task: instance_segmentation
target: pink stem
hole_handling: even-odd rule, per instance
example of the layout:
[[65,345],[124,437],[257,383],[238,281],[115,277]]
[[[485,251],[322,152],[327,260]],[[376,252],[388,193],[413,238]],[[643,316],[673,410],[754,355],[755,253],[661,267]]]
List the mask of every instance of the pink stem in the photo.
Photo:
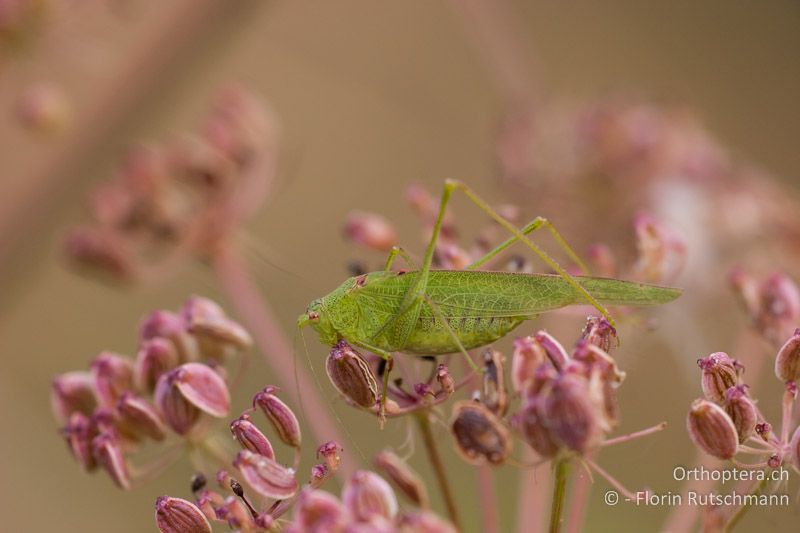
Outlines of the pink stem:
[[[213,267],[221,285],[237,314],[252,334],[265,360],[287,392],[292,396],[296,405],[300,405],[301,400],[308,418],[306,422],[314,436],[315,443],[322,443],[333,440],[341,444],[345,442],[323,400],[315,382],[310,376],[304,365],[296,365],[291,346],[279,325],[275,314],[266,301],[259,296],[259,288],[250,276],[243,258],[233,244],[222,245],[212,257]],[[341,467],[336,474],[348,479],[357,464],[347,447],[343,447]],[[303,391],[303,398],[296,397],[295,391]],[[296,387],[290,386],[296,382]]]
[[[582,468],[578,468],[575,473],[575,477],[572,490],[570,494],[570,510],[567,517],[566,528],[566,533],[579,533],[584,530],[583,526],[588,502],[588,498],[591,491],[591,479],[587,472]],[[594,455],[589,455],[587,459],[591,459]]]
[[636,495],[623,486],[623,485],[606,471],[589,458],[585,459],[588,465],[599,474],[624,496],[632,500],[636,500]]
[[792,383],[792,388],[788,385],[783,397],[782,412],[781,441],[782,446],[788,444],[789,440],[789,436],[793,413],[795,395],[794,386]]
[[482,531],[486,533],[495,533],[498,531],[499,517],[496,506],[495,499],[493,473],[489,465],[483,464],[478,469],[480,499],[482,506]]
[[[517,532],[522,533],[540,533],[544,531],[544,519],[547,515],[548,492],[551,482],[551,470],[547,468],[524,469],[519,481],[517,515]],[[530,448],[526,447],[524,462],[531,463],[540,459]]]
[[665,421],[661,423],[646,429],[635,432],[606,440],[600,445],[604,447],[626,442],[661,431],[666,428],[667,424]]

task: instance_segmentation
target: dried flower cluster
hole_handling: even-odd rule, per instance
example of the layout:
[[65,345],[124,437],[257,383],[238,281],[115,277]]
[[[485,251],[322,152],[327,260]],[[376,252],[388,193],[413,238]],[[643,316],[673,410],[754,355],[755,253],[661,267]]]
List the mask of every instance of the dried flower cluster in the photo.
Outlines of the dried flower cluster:
[[161,275],[188,256],[206,257],[248,217],[260,206],[269,188],[276,138],[274,125],[263,106],[250,93],[238,88],[229,88],[219,94],[206,119],[198,131],[175,143],[162,145],[144,145],[132,151],[119,169],[114,179],[98,187],[90,197],[88,205],[92,223],[74,229],[66,240],[66,253],[74,262],[104,272],[116,280],[133,281]]
[[[417,509],[401,513],[397,497],[387,481],[372,471],[362,470],[356,472],[345,482],[340,499],[320,488],[338,469],[341,461],[339,444],[331,441],[317,448],[317,457],[323,461],[313,466],[307,483],[301,490],[296,474],[299,463],[302,438],[298,421],[292,409],[277,396],[275,387],[267,386],[253,397],[253,407],[231,422],[230,430],[241,449],[230,463],[240,474],[244,485],[223,468],[215,474],[219,490],[209,488],[204,474],[197,474],[192,481],[195,502],[163,495],[156,500],[156,524],[163,533],[211,532],[212,523],[222,523],[241,532],[291,531],[296,532],[340,532],[351,531],[451,533],[455,531],[449,523],[427,509],[427,492],[418,475],[410,469],[400,457],[387,450],[376,456],[375,463],[400,490]],[[252,419],[251,412],[260,410],[283,445],[295,450],[292,467],[285,466],[277,457],[272,443]],[[294,510],[291,520],[285,517],[293,506]],[[225,464],[225,457],[218,457]]]
[[227,316],[217,304],[205,298],[191,297],[179,312],[156,311],[143,320],[139,333],[139,350],[135,360],[112,352],[103,352],[91,361],[88,371],[74,371],[57,376],[52,382],[51,403],[56,418],[63,426],[62,433],[75,459],[87,472],[101,466],[121,488],[128,489],[137,478],[146,475],[132,466],[130,458],[140,447],[144,440],[167,441],[171,433],[189,440],[200,440],[207,429],[208,417],[221,418],[228,415],[230,401],[224,363],[233,355],[249,348],[252,343],[247,332]]
[[[775,359],[775,374],[784,387],[781,424],[778,434],[773,429],[774,425],[767,421],[750,394],[750,386],[743,381],[743,366],[723,352],[714,353],[698,361],[702,377],[701,382],[704,398],[696,399],[691,406],[687,420],[689,434],[696,446],[712,456],[750,468],[775,468],[788,463],[800,472],[800,428],[794,419],[794,406],[797,395],[797,380],[800,376],[800,328],[779,349]],[[761,457],[761,462],[743,464],[734,457],[738,454]]]

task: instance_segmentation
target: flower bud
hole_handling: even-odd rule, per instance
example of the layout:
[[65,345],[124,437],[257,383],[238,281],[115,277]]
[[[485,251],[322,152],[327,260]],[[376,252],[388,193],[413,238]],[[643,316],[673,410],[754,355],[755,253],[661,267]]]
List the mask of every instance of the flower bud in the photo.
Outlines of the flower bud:
[[455,383],[452,377],[449,373],[449,370],[447,366],[443,364],[439,364],[437,368],[436,375],[436,379],[440,387],[441,391],[450,396],[455,390]]
[[428,506],[428,496],[426,487],[423,481],[418,474],[409,467],[408,464],[393,452],[387,449],[375,456],[374,463],[403,494],[416,505],[423,508]]
[[328,441],[317,448],[317,458],[323,458],[329,471],[332,472],[336,472],[340,466],[341,460],[341,456],[340,454],[342,450],[341,446],[335,441]]
[[501,353],[488,347],[483,353],[484,365],[484,371],[482,377],[482,386],[481,401],[487,408],[495,414],[502,417],[508,409],[508,395],[505,383],[504,366],[504,358]]
[[697,446],[707,453],[720,459],[730,459],[737,451],[739,439],[734,423],[723,409],[710,401],[699,399],[694,401],[690,409],[687,420],[687,427],[690,437]]
[[100,404],[105,407],[114,407],[123,393],[133,388],[133,366],[130,360],[122,356],[109,352],[103,352],[90,363],[91,372],[94,379],[96,395]]
[[546,361],[547,356],[542,346],[531,336],[516,338],[513,344],[514,349],[512,357],[511,368],[511,381],[512,387],[515,392],[520,393],[525,389],[527,383],[532,380],[537,367]]
[[755,433],[755,429],[758,419],[758,415],[756,407],[753,401],[747,395],[745,385],[739,385],[730,389],[726,392],[726,397],[724,408],[736,428],[740,444],[745,442],[749,437]]
[[701,385],[704,393],[707,399],[720,403],[724,401],[726,390],[739,384],[739,380],[742,370],[742,368],[738,361],[731,359],[725,352],[716,352],[705,358],[699,359],[697,362],[702,371]]
[[423,512],[410,513],[404,514],[400,521],[398,532],[401,533],[457,533],[457,530],[449,523],[435,514],[429,511],[421,511]]
[[666,283],[675,279],[682,269],[686,261],[686,246],[677,236],[651,217],[647,215],[639,215],[634,220],[634,228],[636,233],[639,258],[635,268],[638,277],[644,281],[658,283]]
[[512,442],[508,431],[500,419],[484,406],[474,402],[462,401],[455,404],[450,425],[458,453],[469,463],[478,465],[487,461],[493,465],[502,464],[511,452]]
[[80,227],[72,230],[66,237],[64,241],[64,254],[71,263],[79,267],[110,276],[113,280],[121,282],[128,282],[136,278],[136,261],[125,243],[107,231],[99,230],[89,227]]
[[345,223],[344,232],[346,238],[355,243],[366,247],[381,251],[389,251],[397,241],[397,237],[394,229],[388,221],[380,215],[365,212],[353,211],[348,215]]
[[165,338],[155,337],[148,340],[143,341],[134,365],[134,380],[137,387],[141,390],[149,392],[154,391],[158,378],[164,373],[177,366],[179,362],[179,356],[173,343]]
[[569,449],[579,453],[583,453],[599,445],[607,428],[601,407],[591,389],[589,380],[576,374],[565,374],[553,381],[551,387],[543,393],[540,413],[554,440]]
[[92,445],[92,453],[98,465],[102,466],[118,486],[125,490],[130,489],[130,478],[126,462],[123,455],[120,440],[114,431],[106,431],[93,438]]
[[283,442],[292,447],[299,448],[301,443],[301,432],[299,423],[293,411],[281,400],[274,394],[278,389],[273,386],[267,386],[260,392],[255,395],[253,403],[259,406],[272,424],[275,430]]
[[121,424],[132,430],[135,434],[146,435],[155,440],[159,441],[164,439],[166,429],[162,418],[158,412],[150,403],[130,392],[125,392],[117,403],[117,410]]
[[772,340],[777,341],[782,340],[800,320],[800,289],[791,278],[781,273],[776,273],[766,279],[760,288],[760,306],[755,320],[757,329]]
[[320,532],[343,533],[346,526],[350,521],[349,513],[336,497],[324,491],[319,490],[305,489],[300,493],[295,506],[294,521],[295,531],[299,533],[308,532]]
[[189,325],[189,330],[198,340],[200,351],[205,355],[216,360],[223,360],[230,354],[246,350],[252,347],[252,338],[244,328],[236,322],[226,317],[195,319]]
[[88,416],[76,411],[70,415],[69,420],[65,427],[62,429],[62,433],[73,456],[83,469],[88,472],[93,470],[97,465],[92,452],[92,440],[96,435],[96,431]]
[[234,437],[244,449],[271,459],[275,458],[274,451],[272,446],[268,439],[253,423],[249,415],[243,413],[239,418],[235,419],[230,425],[230,430]]
[[342,500],[344,504],[358,521],[369,522],[375,517],[383,517],[391,520],[398,511],[398,505],[396,497],[390,486],[383,478],[372,472],[364,470],[355,472],[345,484],[342,493]]
[[368,409],[374,408],[378,400],[377,382],[368,364],[361,355],[346,342],[341,340],[331,350],[326,360],[326,371],[332,384],[350,402],[361,407]]
[[162,496],[156,499],[155,510],[156,508],[155,517],[157,526],[161,533],[212,533],[211,525],[206,517],[200,509],[192,503],[183,499],[166,496]]
[[589,317],[582,333],[582,339],[608,353],[616,346],[618,341],[616,329],[603,317],[590,316]]
[[775,374],[782,382],[797,381],[800,377],[800,327],[794,333],[779,350],[775,362]]
[[244,477],[253,489],[264,497],[278,499],[285,499],[293,496],[298,489],[298,485],[294,471],[279,464],[272,459],[254,453],[247,450],[243,450],[238,453],[233,465],[239,469]]
[[74,371],[59,375],[53,379],[51,386],[51,406],[55,417],[59,423],[65,423],[75,411],[90,417],[97,404],[94,391],[94,380],[90,372]]
[[243,502],[233,495],[225,498],[222,504],[215,508],[215,515],[217,520],[225,521],[231,529],[235,528],[237,529],[246,527],[251,524],[251,514]]

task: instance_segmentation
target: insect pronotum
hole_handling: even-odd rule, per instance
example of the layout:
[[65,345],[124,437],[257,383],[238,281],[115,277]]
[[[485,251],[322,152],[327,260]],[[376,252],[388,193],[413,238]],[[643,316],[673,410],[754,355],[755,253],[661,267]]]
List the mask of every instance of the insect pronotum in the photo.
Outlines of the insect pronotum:
[[[323,343],[332,346],[342,339],[390,361],[396,352],[424,355],[433,355],[462,352],[475,370],[475,365],[466,350],[483,346],[503,337],[520,324],[550,310],[583,303],[591,304],[614,326],[614,321],[604,305],[645,306],[665,303],[679,297],[681,290],[614,279],[570,275],[554,260],[525,235],[543,227],[548,229],[570,258],[586,271],[584,264],[548,220],[538,217],[519,230],[496,212],[470,188],[460,181],[446,180],[437,217],[421,268],[414,267],[411,258],[401,248],[393,247],[383,270],[349,278],[331,293],[312,302],[298,320],[298,329],[310,323]],[[438,270],[431,267],[448,202],[456,190],[460,190],[485,213],[513,235],[463,270]],[[478,268],[517,241],[522,242],[549,266],[556,274],[534,274],[478,270]],[[389,270],[399,254],[414,268],[410,271],[400,272]],[[390,364],[383,376],[383,391],[381,399],[381,417],[384,411]]]

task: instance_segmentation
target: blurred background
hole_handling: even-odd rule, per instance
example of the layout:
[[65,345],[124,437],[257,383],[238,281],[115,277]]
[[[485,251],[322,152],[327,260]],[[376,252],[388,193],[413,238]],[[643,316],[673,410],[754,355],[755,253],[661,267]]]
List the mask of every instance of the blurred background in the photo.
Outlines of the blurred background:
[[[121,288],[81,275],[64,265],[62,241],[68,228],[87,220],[84,198],[92,188],[109,179],[130,147],[142,141],[166,141],[196,127],[217,91],[233,82],[245,86],[271,108],[281,131],[277,177],[264,207],[247,222],[248,258],[262,291],[290,336],[296,319],[310,300],[328,293],[348,275],[346,264],[356,257],[379,266],[380,254],[360,250],[342,240],[340,228],[349,210],[379,211],[397,225],[400,241],[419,254],[422,248],[418,221],[402,199],[409,182],[420,182],[437,196],[444,178],[461,178],[494,203],[516,202],[526,215],[547,214],[580,249],[597,240],[632,243],[630,219],[637,210],[628,200],[647,198],[642,208],[681,218],[653,198],[664,191],[637,196],[638,185],[618,188],[610,198],[559,177],[567,168],[537,179],[538,163],[564,151],[557,148],[540,157],[533,141],[502,142],[515,125],[535,119],[537,140],[563,134],[565,121],[600,102],[654,102],[704,125],[729,168],[747,167],[747,178],[776,187],[782,200],[793,196],[800,167],[796,143],[800,133],[800,5],[793,0],[756,3],[720,1],[666,3],[616,2],[504,2],[490,8],[475,2],[310,2],[178,0],[147,2],[142,0],[0,1],[0,114],[0,288],[0,408],[4,425],[0,440],[0,529],[8,531],[151,531],[153,501],[160,493],[187,497],[191,465],[181,462],[157,480],[128,493],[117,490],[105,475],[82,475],[58,435],[48,401],[50,379],[55,374],[82,367],[102,349],[134,355],[139,320],[152,309],[177,309],[189,294],[203,294],[231,309],[209,269],[195,260],[159,282]],[[667,420],[669,429],[645,441],[603,451],[599,463],[629,486],[676,490],[672,467],[694,462],[695,452],[683,428],[688,403],[700,394],[694,360],[716,350],[734,351],[748,321],[724,283],[730,263],[791,272],[798,269],[788,239],[776,241],[770,254],[754,255],[746,242],[718,245],[691,235],[688,269],[677,284],[708,289],[657,314],[657,332],[631,325],[619,354],[629,379],[621,390],[622,433]],[[656,531],[666,520],[668,509],[604,506],[605,481],[595,480],[586,531]],[[404,439],[406,426],[399,422],[380,432],[374,420],[345,406],[328,387],[324,392],[368,454]],[[459,479],[458,499],[470,531],[479,531],[473,470],[444,448],[450,474]],[[512,531],[517,519],[517,468],[506,466],[495,473],[503,531]],[[741,530],[794,531],[797,508],[751,512]],[[274,380],[262,358],[254,352],[251,371],[234,392],[234,412],[246,406],[255,391]],[[522,326],[522,334],[546,325],[568,344],[578,335],[581,317],[567,316]],[[770,226],[733,203],[728,211],[754,239],[773,237]],[[768,365],[758,393],[767,412],[781,393]],[[466,229],[485,225],[475,208],[459,200],[454,209]],[[321,363],[326,350],[307,334],[312,359]],[[676,222],[678,232],[700,232],[696,218]],[[697,193],[712,205],[723,184]],[[419,450],[411,462],[424,473],[428,465]],[[681,183],[705,183],[696,177]]]

